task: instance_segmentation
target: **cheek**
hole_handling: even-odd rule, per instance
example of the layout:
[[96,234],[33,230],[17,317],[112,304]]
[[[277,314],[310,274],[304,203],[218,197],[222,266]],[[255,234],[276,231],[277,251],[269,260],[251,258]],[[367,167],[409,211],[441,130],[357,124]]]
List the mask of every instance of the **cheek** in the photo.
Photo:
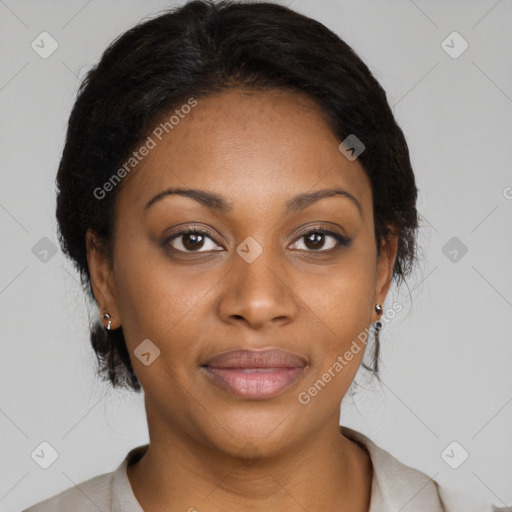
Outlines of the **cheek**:
[[[368,265],[363,265],[360,258],[357,264],[349,265],[344,269],[317,283],[304,300],[314,313],[312,319],[319,321],[310,323],[309,333],[316,341],[311,346],[311,374],[300,391],[298,399],[301,404],[314,403],[313,408],[317,411],[331,411],[334,406],[339,403],[350,387],[361,365],[369,337],[369,310],[371,306],[372,288],[373,281],[370,276],[373,269]],[[316,334],[310,327],[315,323],[320,327]]]
[[[299,289],[303,290],[301,297],[306,307],[314,313],[312,317],[320,328],[314,337],[319,341],[312,349],[318,363],[315,373],[316,378],[328,371],[336,375],[334,387],[345,388],[349,386],[361,363],[369,336],[369,325],[371,320],[372,300],[374,292],[376,273],[375,253],[368,244],[364,251],[361,243],[361,250],[354,250],[338,265],[332,267],[324,274],[316,275],[314,279],[307,275],[302,275]],[[341,362],[338,356],[342,356]]]
[[[174,268],[172,274],[168,265],[160,258],[132,250],[126,253],[123,259],[116,267],[116,290],[118,294],[118,304],[125,340],[133,367],[146,393],[154,397],[159,396],[164,404],[170,399],[175,403],[182,403],[187,394],[183,392],[185,382],[189,380],[188,369],[193,366],[195,353],[191,348],[191,334],[197,327],[197,310],[205,293],[206,288],[197,282],[201,279],[204,285],[205,276],[192,278],[185,276]],[[147,338],[161,351],[148,366],[137,358],[139,345]],[[156,351],[151,344],[145,351]]]
[[147,248],[142,244],[133,243],[132,248],[123,252],[121,242],[118,251],[124,255],[116,263],[116,287],[117,301],[127,344],[133,347],[146,338],[153,340],[161,349],[168,339],[180,340],[178,335],[187,325],[187,315],[200,303],[205,291],[205,273],[191,275],[171,266],[159,249]]
[[370,252],[354,251],[341,262],[322,273],[313,276],[303,273],[298,284],[298,289],[303,291],[299,294],[307,306],[314,310],[318,318],[322,321],[344,340],[348,334],[354,334],[357,329],[366,327],[370,319],[369,313],[374,292],[376,273],[376,265],[374,257]]

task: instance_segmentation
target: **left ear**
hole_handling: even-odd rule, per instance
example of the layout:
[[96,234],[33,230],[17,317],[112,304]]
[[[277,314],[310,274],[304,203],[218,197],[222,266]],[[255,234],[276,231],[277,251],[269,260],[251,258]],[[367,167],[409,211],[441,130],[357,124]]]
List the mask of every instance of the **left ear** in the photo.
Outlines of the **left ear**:
[[387,238],[381,241],[380,252],[377,258],[377,273],[374,294],[374,299],[372,307],[371,323],[376,321],[380,318],[375,311],[375,304],[379,304],[383,305],[389,290],[393,276],[393,271],[397,253],[398,245],[398,234],[397,236],[391,228],[391,231]]

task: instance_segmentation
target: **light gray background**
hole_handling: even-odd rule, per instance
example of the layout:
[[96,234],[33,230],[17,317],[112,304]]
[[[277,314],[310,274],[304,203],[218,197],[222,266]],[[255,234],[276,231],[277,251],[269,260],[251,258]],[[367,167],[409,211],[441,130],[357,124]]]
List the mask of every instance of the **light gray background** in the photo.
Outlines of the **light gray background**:
[[[511,334],[512,282],[512,178],[511,167],[512,66],[512,2],[508,0],[453,1],[387,0],[296,0],[287,2],[292,7],[326,24],[356,50],[385,88],[398,121],[406,134],[420,191],[419,208],[425,219],[419,236],[424,254],[419,272],[409,281],[412,303],[405,287],[398,297],[406,310],[383,330],[384,385],[365,388],[344,402],[341,422],[364,433],[405,463],[420,469],[439,482],[443,496],[452,511],[490,511],[490,505],[512,505],[512,351]],[[67,120],[80,80],[112,39],[136,22],[174,4],[168,1],[0,1],[0,55],[1,160],[0,215],[1,229],[0,294],[2,340],[0,384],[0,511],[16,511],[96,475],[114,470],[131,448],[148,441],[142,397],[113,391],[95,378],[95,359],[88,340],[88,310],[74,270],[59,252],[42,262],[31,250],[43,236],[56,243],[54,179],[64,141]],[[44,471],[31,459],[31,452],[43,441],[49,442],[60,455],[54,464]],[[48,59],[42,59],[30,46],[43,30],[49,32],[60,46]],[[452,469],[440,455],[453,440],[469,452],[469,458],[457,469]],[[469,48],[456,60],[447,54],[440,43],[455,30],[469,43]],[[455,236],[469,249],[452,262],[441,250]],[[453,460],[461,456],[459,447],[451,455]],[[449,45],[461,48],[458,40]]]

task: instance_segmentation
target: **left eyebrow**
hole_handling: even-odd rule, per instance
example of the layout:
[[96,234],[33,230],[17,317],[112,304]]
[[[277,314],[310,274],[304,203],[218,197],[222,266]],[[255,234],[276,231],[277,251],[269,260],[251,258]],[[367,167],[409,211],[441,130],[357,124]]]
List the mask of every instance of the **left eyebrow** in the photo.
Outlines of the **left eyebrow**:
[[354,196],[345,190],[337,188],[335,189],[325,189],[308,193],[301,194],[288,201],[285,211],[285,215],[291,212],[299,211],[322,199],[337,196],[341,196],[346,198],[353,202],[357,208],[362,218],[362,208],[359,202]]

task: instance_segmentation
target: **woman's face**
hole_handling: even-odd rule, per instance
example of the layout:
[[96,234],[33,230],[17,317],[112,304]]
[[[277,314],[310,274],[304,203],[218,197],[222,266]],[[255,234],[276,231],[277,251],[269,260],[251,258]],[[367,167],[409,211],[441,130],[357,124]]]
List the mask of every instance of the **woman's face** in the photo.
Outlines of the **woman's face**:
[[[396,238],[377,257],[370,182],[358,161],[349,161],[338,148],[339,144],[315,103],[300,93],[231,91],[197,100],[197,105],[158,141],[127,178],[116,199],[113,271],[100,253],[90,249],[89,260],[96,298],[113,317],[112,329],[122,325],[133,367],[144,389],[150,432],[155,437],[170,431],[184,433],[204,445],[235,455],[254,452],[272,454],[305,440],[328,422],[337,424],[340,404],[362,360],[363,349],[334,373],[333,366],[371,322],[376,322],[375,303],[383,303],[388,289],[396,251]],[[313,394],[307,392],[329,369],[331,378]],[[254,350],[261,354],[232,354],[226,357],[213,357],[237,350]],[[262,349],[279,349],[285,353],[262,353]],[[164,194],[172,188],[190,192]]]

